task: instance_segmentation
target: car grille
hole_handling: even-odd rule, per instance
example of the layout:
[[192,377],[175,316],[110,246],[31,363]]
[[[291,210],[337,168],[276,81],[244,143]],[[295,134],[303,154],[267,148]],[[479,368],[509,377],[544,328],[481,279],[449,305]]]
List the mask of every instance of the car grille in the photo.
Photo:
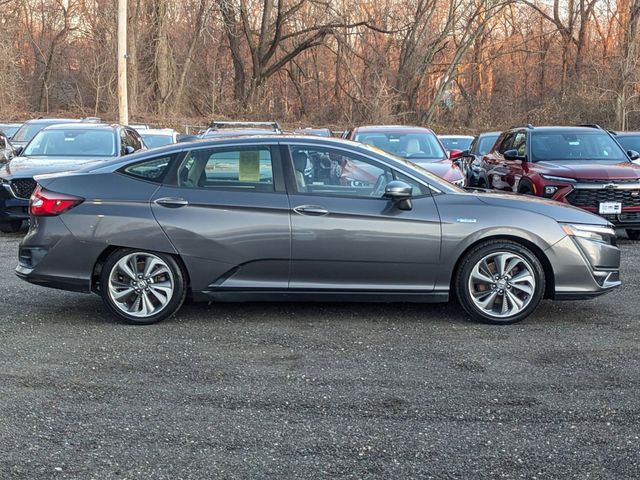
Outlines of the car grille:
[[38,183],[33,179],[13,179],[10,184],[12,191],[17,198],[26,199],[30,198]]
[[605,202],[617,202],[622,203],[623,207],[631,207],[640,206],[640,189],[628,190],[608,189],[604,188],[602,189],[577,189],[571,192],[566,198],[569,203],[578,207],[587,208],[589,207],[597,209],[600,203]]
[[606,219],[611,222],[615,224],[622,223],[640,223],[640,211],[632,211],[630,212],[625,212],[619,215],[601,215]]

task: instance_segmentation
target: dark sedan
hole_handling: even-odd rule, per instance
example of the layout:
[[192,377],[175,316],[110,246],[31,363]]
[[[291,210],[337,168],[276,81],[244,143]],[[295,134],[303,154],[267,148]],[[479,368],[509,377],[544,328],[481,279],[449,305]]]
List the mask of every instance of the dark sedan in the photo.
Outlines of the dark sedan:
[[73,123],[49,126],[39,131],[28,145],[22,150],[21,154],[0,167],[0,231],[4,233],[16,232],[21,228],[23,221],[28,219],[28,201],[36,186],[35,175],[70,171],[82,168],[89,164],[102,162],[140,150],[144,146],[137,132],[125,126],[88,123]]
[[[31,227],[19,250],[18,276],[38,285],[100,294],[108,310],[130,323],[149,324],[169,317],[179,309],[186,297],[208,301],[309,301],[444,302],[454,293],[472,318],[489,323],[513,323],[529,316],[542,298],[570,299],[594,297],[619,286],[620,251],[614,244],[615,233],[610,224],[596,215],[548,201],[510,195],[466,192],[415,165],[371,147],[342,140],[283,135],[221,139],[180,144],[85,168],[71,175],[50,175],[38,178],[39,185],[31,199]],[[373,183],[338,182],[326,172],[308,168],[312,157],[334,166],[349,165],[377,178]]]

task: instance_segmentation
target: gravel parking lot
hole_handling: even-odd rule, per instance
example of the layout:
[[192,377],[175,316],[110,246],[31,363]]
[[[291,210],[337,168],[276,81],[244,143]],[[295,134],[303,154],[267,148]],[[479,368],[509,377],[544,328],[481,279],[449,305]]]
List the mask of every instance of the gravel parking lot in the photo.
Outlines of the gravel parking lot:
[[535,315],[520,325],[500,327],[471,324],[457,305],[259,304],[187,305],[175,319],[147,328],[114,323],[97,296],[72,294],[28,285],[13,276],[19,236],[0,235],[0,478],[306,478],[640,478],[640,244],[622,240],[624,287],[612,294],[589,302],[543,303]]

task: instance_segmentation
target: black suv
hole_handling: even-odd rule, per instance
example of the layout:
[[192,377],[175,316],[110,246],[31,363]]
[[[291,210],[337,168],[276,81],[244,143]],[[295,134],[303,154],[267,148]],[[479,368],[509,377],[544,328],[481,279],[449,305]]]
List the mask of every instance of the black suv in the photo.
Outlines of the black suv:
[[93,163],[102,162],[133,153],[145,148],[144,143],[138,133],[127,126],[77,122],[75,123],[53,125],[40,130],[20,153],[21,154],[0,167],[0,231],[4,233],[17,232],[21,227],[23,221],[28,219],[28,208],[29,200],[36,186],[34,176],[45,174],[77,170]]

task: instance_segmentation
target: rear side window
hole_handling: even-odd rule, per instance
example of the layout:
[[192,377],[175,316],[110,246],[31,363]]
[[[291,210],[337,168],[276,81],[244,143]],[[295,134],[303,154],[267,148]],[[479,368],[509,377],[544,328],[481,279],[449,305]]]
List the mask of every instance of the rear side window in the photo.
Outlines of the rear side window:
[[261,148],[249,147],[251,148],[219,149],[204,149],[191,151],[178,171],[178,178],[179,186],[189,188],[226,189],[251,190],[265,192],[274,192],[274,185],[271,150],[266,147]]
[[126,167],[121,172],[133,177],[157,183],[162,183],[166,175],[170,168],[170,166],[176,155],[174,154],[143,161]]

